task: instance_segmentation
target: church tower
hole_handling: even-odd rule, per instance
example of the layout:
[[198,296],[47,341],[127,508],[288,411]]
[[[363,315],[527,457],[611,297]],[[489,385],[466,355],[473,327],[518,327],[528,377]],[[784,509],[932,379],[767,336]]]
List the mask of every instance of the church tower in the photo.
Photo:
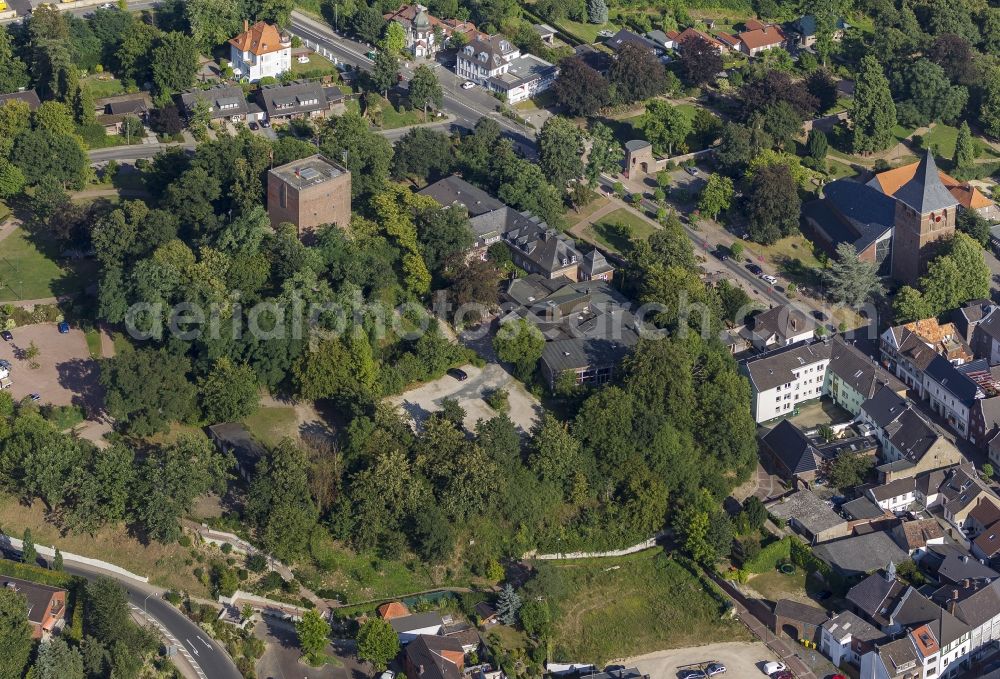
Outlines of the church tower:
[[914,285],[920,276],[926,272],[927,264],[935,255],[939,241],[952,237],[955,233],[958,202],[942,182],[932,154],[929,150],[920,162],[913,177],[899,188],[893,195],[896,201],[892,250],[892,277],[903,284]]

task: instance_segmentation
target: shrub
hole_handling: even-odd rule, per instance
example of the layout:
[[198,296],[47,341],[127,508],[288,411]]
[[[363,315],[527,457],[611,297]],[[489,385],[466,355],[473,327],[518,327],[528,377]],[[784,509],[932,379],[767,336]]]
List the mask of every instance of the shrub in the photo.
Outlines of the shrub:
[[258,573],[263,572],[267,567],[267,558],[261,552],[255,552],[247,557],[246,564],[247,569],[253,572]]
[[182,534],[178,540],[178,544],[182,547],[186,548],[191,547],[192,543],[191,537],[186,534]]
[[221,551],[225,554],[229,554],[232,552],[233,548],[231,544],[227,542],[226,542],[221,545]]
[[180,593],[174,590],[170,590],[165,593],[164,598],[170,603],[175,606],[180,604],[182,600]]

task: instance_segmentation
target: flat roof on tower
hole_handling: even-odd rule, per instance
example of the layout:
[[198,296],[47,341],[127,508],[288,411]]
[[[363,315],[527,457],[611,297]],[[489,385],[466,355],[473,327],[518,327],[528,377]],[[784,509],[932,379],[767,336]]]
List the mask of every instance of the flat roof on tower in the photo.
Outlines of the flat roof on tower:
[[300,190],[326,182],[338,177],[348,172],[346,168],[333,162],[321,154],[317,154],[312,156],[291,162],[273,169],[269,171],[285,182]]

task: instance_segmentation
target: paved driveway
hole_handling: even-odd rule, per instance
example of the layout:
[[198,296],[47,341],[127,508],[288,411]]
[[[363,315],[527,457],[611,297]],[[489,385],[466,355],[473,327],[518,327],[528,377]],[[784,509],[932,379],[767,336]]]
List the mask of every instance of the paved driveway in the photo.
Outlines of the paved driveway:
[[356,659],[353,643],[332,642],[327,648],[327,652],[337,658],[338,665],[329,664],[321,668],[313,668],[300,661],[301,653],[298,648],[296,635],[292,624],[266,617],[264,621],[258,622],[254,630],[254,635],[266,642],[265,654],[258,660],[256,667],[257,676],[261,679],[368,679],[369,673]]
[[390,403],[400,408],[418,424],[441,409],[441,402],[447,398],[455,398],[466,411],[465,426],[471,432],[479,419],[489,420],[498,414],[484,402],[483,397],[495,389],[502,388],[508,391],[510,408],[508,415],[517,428],[524,432],[529,432],[541,415],[541,404],[499,364],[488,362],[484,369],[469,365],[461,367],[468,375],[468,379],[461,382],[448,375],[389,399]]
[[[90,356],[83,332],[72,328],[68,334],[60,334],[55,324],[37,324],[13,329],[14,341],[9,343],[0,341],[0,359],[8,360],[11,364],[12,394],[17,401],[31,393],[39,393],[43,404],[82,406],[88,414],[93,415],[103,408],[103,391],[98,382],[99,371],[97,364]],[[39,366],[36,370],[31,368],[25,354],[33,341],[40,352],[35,360]]]
[[693,664],[713,661],[723,663],[727,669],[727,673],[718,676],[728,679],[761,679],[765,676],[761,669],[764,663],[777,659],[762,642],[746,643],[734,642],[661,651],[614,663],[630,667],[634,666],[653,679],[676,679],[679,670]]

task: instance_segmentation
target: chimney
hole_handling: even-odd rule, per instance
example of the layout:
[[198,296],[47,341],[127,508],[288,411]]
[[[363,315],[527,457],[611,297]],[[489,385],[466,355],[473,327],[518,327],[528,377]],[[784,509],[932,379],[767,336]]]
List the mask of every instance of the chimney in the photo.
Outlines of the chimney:
[[957,589],[952,589],[951,595],[952,593],[951,600],[953,601],[957,601],[959,597],[959,590]]
[[971,581],[968,579],[964,579],[962,583],[962,588],[967,589],[970,587]]
[[244,28],[244,32],[247,32],[249,29],[249,24],[247,19],[244,19],[243,24]]

